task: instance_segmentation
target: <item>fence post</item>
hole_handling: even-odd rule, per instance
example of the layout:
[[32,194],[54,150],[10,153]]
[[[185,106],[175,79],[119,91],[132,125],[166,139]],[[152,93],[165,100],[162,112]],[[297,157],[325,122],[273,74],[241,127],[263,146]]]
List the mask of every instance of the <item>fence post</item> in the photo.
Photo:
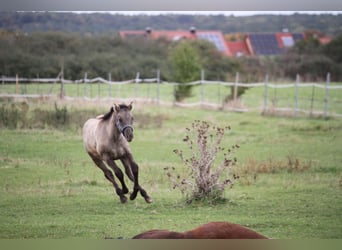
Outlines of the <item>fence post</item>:
[[237,98],[238,92],[238,88],[239,76],[239,72],[236,72],[236,74],[234,86],[234,97],[233,99],[235,104]]
[[315,84],[313,84],[312,87],[312,94],[310,108],[310,115],[312,118],[313,114],[314,102],[315,88]]
[[264,97],[264,104],[263,113],[266,113],[267,112],[268,104],[268,74],[266,74],[265,78],[265,82]]
[[205,102],[204,101],[204,73],[205,73],[203,69],[201,71],[201,103]]
[[159,106],[160,102],[160,69],[157,69],[157,103]]
[[16,74],[16,94],[20,93],[19,92],[19,83],[18,74]]
[[328,109],[329,93],[330,78],[330,74],[328,71],[326,78],[325,92],[325,96],[324,103],[325,101],[324,112],[324,117],[327,118],[328,116]]
[[109,80],[108,89],[108,97],[111,97],[112,88],[111,81],[111,73],[112,72],[108,73],[108,82]]
[[86,84],[87,80],[87,72],[85,72],[84,79],[84,92],[83,97],[86,97],[87,95],[87,82]]
[[62,66],[61,75],[61,79],[60,77],[61,81],[61,87],[60,94],[60,98],[63,99],[65,94],[64,85],[64,69]]
[[77,93],[76,92],[77,96],[78,98],[79,96],[79,83],[80,82],[76,81]]
[[138,90],[139,86],[138,83],[140,79],[140,72],[137,72],[136,78],[135,81],[135,97],[138,97],[139,88]]
[[36,90],[39,95],[40,93],[40,83],[39,74],[37,74],[36,77],[37,81],[36,79],[37,83],[37,90]]
[[297,117],[298,109],[298,89],[300,80],[300,76],[298,73],[296,76],[295,91],[295,104],[294,113],[294,117]]

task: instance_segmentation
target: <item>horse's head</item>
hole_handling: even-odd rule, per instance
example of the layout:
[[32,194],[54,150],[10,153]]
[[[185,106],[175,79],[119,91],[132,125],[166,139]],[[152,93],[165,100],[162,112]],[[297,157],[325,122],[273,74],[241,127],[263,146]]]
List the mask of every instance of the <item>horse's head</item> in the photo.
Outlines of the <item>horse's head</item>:
[[130,143],[133,139],[133,117],[131,112],[133,107],[132,102],[128,105],[122,104],[119,105],[115,104],[113,105],[113,109],[115,112],[115,124],[117,128],[124,136],[127,140]]

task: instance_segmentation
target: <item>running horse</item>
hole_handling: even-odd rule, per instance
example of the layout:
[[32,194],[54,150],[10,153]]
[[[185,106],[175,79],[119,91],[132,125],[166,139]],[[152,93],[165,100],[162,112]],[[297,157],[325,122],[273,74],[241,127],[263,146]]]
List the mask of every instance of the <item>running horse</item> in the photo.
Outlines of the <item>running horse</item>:
[[[139,191],[147,203],[151,203],[152,200],[143,188],[139,185],[138,178],[138,166],[133,157],[129,144],[133,139],[133,117],[131,112],[133,107],[131,102],[129,105],[123,104],[115,104],[111,107],[109,112],[103,115],[87,120],[83,127],[83,140],[85,149],[93,161],[103,172],[105,176],[113,185],[117,195],[120,197],[120,201],[124,204],[127,200],[126,195],[129,191],[124,181],[124,174],[114,161],[120,160],[125,169],[125,172],[128,177],[134,184],[133,191],[130,196],[131,201],[135,199]],[[119,187],[111,170],[113,170],[121,184],[122,188]],[[110,168],[110,169],[105,165],[107,164]]]

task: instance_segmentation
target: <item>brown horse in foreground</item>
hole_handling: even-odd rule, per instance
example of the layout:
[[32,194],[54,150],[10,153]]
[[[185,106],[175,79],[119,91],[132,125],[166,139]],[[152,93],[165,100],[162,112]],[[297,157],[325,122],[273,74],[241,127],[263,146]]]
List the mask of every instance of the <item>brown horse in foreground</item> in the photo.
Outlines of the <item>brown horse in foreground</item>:
[[200,226],[192,230],[187,231],[183,232],[177,232],[165,230],[161,230],[157,229],[144,232],[133,237],[133,239],[268,239],[267,237],[260,234],[250,229],[237,224],[226,222],[211,222]]
[[[146,202],[151,203],[152,199],[148,195],[144,189],[139,185],[138,178],[138,166],[134,160],[128,142],[132,141],[133,137],[133,126],[132,128],[133,118],[131,113],[132,107],[132,102],[128,105],[122,104],[118,105],[114,104],[108,113],[86,121],[83,127],[83,140],[85,149],[94,162],[103,172],[105,176],[113,185],[122,203],[127,201],[126,195],[129,191],[125,183],[123,174],[120,168],[116,165],[115,160],[120,160],[124,166],[126,174],[130,180],[134,182],[133,192],[131,194],[129,199],[134,200],[136,197],[139,190]],[[116,182],[112,171],[108,169],[105,163],[112,169],[122,185],[121,189]]]

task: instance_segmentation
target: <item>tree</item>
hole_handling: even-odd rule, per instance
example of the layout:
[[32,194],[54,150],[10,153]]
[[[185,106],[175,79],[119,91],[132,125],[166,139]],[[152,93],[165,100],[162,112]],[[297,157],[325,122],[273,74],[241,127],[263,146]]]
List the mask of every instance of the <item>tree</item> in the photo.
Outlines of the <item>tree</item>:
[[187,41],[182,41],[176,45],[173,49],[170,54],[171,78],[174,81],[181,84],[175,87],[174,98],[175,96],[176,101],[181,101],[187,97],[191,96],[191,91],[192,85],[185,85],[184,83],[192,82],[200,77],[200,73],[201,67],[200,62],[199,55],[197,51],[191,44],[191,42]]
[[342,63],[342,34],[341,34],[335,38],[323,48],[323,50],[327,56],[328,56],[332,59],[337,63]]

